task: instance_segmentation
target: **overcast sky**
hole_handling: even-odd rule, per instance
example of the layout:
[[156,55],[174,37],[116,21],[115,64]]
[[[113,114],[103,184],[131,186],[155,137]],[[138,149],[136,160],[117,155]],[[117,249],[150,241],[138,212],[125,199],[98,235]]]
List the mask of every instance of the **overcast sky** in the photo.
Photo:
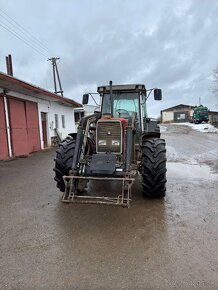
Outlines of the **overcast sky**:
[[[131,83],[144,83],[147,88],[157,87],[163,89],[163,101],[155,102],[150,98],[148,105],[148,112],[151,117],[159,116],[159,110],[180,104],[198,105],[201,97],[201,102],[212,110],[218,110],[217,103],[210,89],[213,71],[218,65],[218,0],[164,0],[160,1],[138,0],[133,1],[127,0],[64,0],[60,1],[50,0],[20,0],[0,1],[0,71],[6,72],[5,55],[12,54],[15,77],[53,91],[52,66],[46,59],[53,56],[61,57],[58,65],[65,97],[81,102],[82,94],[88,92],[95,92],[97,85],[107,84],[111,79],[114,84]],[[39,43],[17,25],[18,23],[40,41]],[[8,30],[25,40],[30,46],[23,42],[12,34]]]

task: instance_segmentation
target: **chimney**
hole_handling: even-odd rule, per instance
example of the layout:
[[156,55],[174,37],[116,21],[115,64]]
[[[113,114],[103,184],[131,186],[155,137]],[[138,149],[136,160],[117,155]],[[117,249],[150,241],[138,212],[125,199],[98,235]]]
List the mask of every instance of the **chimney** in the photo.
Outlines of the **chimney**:
[[12,59],[11,55],[9,54],[10,55],[6,56],[6,62],[7,74],[13,76],[13,72]]

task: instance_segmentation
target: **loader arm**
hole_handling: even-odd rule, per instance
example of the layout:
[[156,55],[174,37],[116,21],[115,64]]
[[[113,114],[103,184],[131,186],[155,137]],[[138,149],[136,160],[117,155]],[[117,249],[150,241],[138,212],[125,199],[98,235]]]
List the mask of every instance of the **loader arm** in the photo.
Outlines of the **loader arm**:
[[90,127],[90,124],[96,124],[98,120],[100,117],[100,113],[96,113],[98,114],[95,114],[85,117],[82,118],[79,124],[77,133],[76,140],[74,155],[72,164],[72,168],[71,168],[73,176],[78,174],[78,168],[79,162],[81,159],[81,155],[83,155],[84,156],[86,144],[87,144],[87,140]]

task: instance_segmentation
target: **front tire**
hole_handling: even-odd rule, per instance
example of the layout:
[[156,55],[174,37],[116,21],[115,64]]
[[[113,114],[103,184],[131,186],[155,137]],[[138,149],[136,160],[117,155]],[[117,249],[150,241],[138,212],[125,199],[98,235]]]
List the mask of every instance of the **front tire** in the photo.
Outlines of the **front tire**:
[[56,158],[54,159],[55,163],[54,171],[55,173],[55,178],[54,178],[57,183],[57,187],[63,192],[65,191],[65,184],[63,178],[64,175],[69,175],[69,169],[70,171],[72,165],[75,147],[75,139],[74,139],[70,136],[65,139],[59,144],[59,147],[56,152]]
[[149,138],[142,141],[142,182],[143,196],[146,198],[162,198],[165,196],[166,188],[166,157],[165,140],[157,138]]

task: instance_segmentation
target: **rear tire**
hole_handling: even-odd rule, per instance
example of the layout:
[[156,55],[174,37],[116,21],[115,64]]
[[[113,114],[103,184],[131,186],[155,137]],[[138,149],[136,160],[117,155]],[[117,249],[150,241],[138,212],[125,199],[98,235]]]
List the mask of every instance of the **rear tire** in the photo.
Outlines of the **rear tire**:
[[142,182],[143,196],[146,198],[162,198],[165,196],[166,188],[166,157],[165,140],[157,138],[150,138],[143,140],[142,147]]
[[63,192],[65,191],[65,184],[63,178],[64,175],[69,175],[69,169],[70,171],[72,165],[75,147],[75,139],[74,139],[70,136],[65,139],[59,144],[59,147],[56,152],[56,158],[54,159],[55,163],[54,171],[55,173],[55,178],[54,178],[57,183],[57,187]]

